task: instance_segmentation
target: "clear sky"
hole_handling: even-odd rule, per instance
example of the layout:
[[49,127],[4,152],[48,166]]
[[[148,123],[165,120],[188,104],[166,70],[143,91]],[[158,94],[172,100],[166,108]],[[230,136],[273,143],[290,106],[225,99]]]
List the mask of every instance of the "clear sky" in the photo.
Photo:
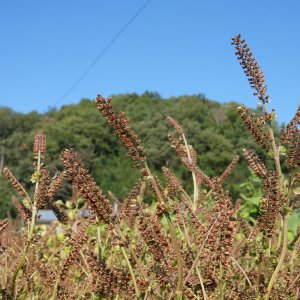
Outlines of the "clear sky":
[[280,122],[287,122],[293,115],[300,101],[300,61],[299,57],[300,39],[300,1],[262,0],[243,1],[223,0],[152,0],[138,16],[116,40],[85,77],[68,96],[60,100],[113,38],[147,0],[85,0],[53,0],[49,1],[37,0],[2,0],[0,4],[0,106],[8,106],[18,112],[28,112],[33,110],[44,112],[50,108],[72,103],[78,103],[84,97],[92,99],[98,94],[108,96],[112,94],[151,91],[156,91],[163,97],[198,94],[205,94],[207,98],[223,102],[234,100],[255,108],[257,102],[234,55],[234,50],[230,43],[230,37],[241,32],[248,42],[266,75],[272,107],[276,108]]

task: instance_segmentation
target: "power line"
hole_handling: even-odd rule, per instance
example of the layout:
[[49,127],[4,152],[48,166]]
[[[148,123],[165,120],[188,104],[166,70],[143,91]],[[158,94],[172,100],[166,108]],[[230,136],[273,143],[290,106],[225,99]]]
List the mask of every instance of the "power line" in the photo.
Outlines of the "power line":
[[60,102],[64,100],[79,84],[86,76],[90,71],[103,56],[114,43],[126,30],[146,7],[152,0],[147,0],[137,11],[129,20],[113,37],[109,42],[92,62],[82,74],[66,92],[59,99],[55,104],[55,106]]

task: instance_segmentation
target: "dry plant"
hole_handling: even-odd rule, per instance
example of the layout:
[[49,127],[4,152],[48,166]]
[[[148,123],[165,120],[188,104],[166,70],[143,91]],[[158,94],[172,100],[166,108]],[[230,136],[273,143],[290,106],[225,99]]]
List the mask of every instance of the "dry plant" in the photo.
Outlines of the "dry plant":
[[[1,299],[219,299],[299,299],[300,271],[299,255],[300,243],[299,236],[292,241],[288,240],[288,221],[290,213],[298,207],[297,187],[300,178],[299,139],[300,109],[281,134],[280,143],[275,140],[272,124],[275,119],[275,111],[269,112],[267,108],[269,101],[264,75],[246,42],[239,35],[231,39],[240,63],[263,108],[262,115],[255,114],[242,105],[238,111],[246,127],[256,141],[274,163],[274,168],[269,170],[264,162],[251,149],[244,149],[243,154],[256,176],[261,180],[263,193],[261,197],[260,213],[254,226],[250,224],[239,215],[240,200],[232,199],[229,192],[224,189],[224,182],[230,176],[239,160],[239,156],[233,154],[232,161],[222,174],[213,178],[209,176],[200,168],[195,148],[188,144],[183,126],[171,117],[167,118],[174,132],[169,137],[171,145],[177,153],[181,162],[191,173],[193,192],[189,193],[170,168],[162,167],[165,185],[151,171],[140,138],[129,126],[129,120],[124,113],[114,112],[110,98],[97,97],[95,101],[97,107],[119,138],[133,162],[133,167],[140,169],[141,175],[127,197],[122,203],[110,192],[111,201],[103,193],[76,152],[71,149],[63,150],[60,157],[64,170],[52,177],[43,162],[46,151],[46,136],[41,133],[37,134],[34,141],[35,171],[32,175],[32,181],[35,185],[34,196],[29,194],[7,167],[3,172],[15,191],[12,201],[24,222],[20,229],[9,220],[0,221],[0,253]],[[67,177],[80,196],[79,200],[68,200],[68,211],[55,201],[56,192]],[[52,209],[59,220],[46,228],[36,224],[42,207]],[[144,197],[146,187],[153,194],[153,204],[146,204]],[[281,172],[281,165],[285,157],[289,171],[286,175]],[[89,211],[86,219],[79,211]],[[283,157],[282,147],[287,149]],[[77,205],[83,202],[82,208]]]

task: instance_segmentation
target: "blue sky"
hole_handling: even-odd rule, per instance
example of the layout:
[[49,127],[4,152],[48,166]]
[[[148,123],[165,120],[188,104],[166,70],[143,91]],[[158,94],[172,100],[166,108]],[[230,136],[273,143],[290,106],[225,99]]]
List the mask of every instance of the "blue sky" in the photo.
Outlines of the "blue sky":
[[300,62],[299,58],[300,38],[300,1],[258,0],[246,1],[152,0],[136,19],[114,43],[80,83],[67,97],[58,102],[116,34],[145,2],[145,0],[112,0],[108,1],[92,0],[82,1],[60,0],[44,1],[38,0],[17,1],[0,1],[0,36],[1,40],[0,57],[0,106],[8,106],[18,112],[28,112],[33,110],[44,112],[50,108],[72,103],[78,103],[84,97],[93,99],[98,93],[107,96],[112,94],[151,91],[156,91],[164,97],[204,93],[207,98],[223,102],[234,100],[255,108],[257,102],[234,55],[234,50],[230,43],[230,37],[241,32],[248,42],[266,75],[272,107],[276,108],[280,122],[287,122],[293,115],[300,101]]

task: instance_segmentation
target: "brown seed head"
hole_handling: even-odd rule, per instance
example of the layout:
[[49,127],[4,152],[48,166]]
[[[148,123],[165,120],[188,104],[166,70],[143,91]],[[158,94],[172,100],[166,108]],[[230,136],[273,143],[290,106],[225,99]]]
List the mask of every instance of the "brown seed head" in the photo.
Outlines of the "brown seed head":
[[40,152],[42,154],[44,154],[46,151],[46,135],[42,133],[37,133],[34,139],[34,142],[33,153],[38,154]]
[[182,134],[184,134],[184,130],[182,125],[179,124],[176,120],[169,116],[168,115],[167,119],[170,124],[177,132],[177,133]]
[[12,187],[13,187],[20,196],[27,196],[27,194],[24,188],[21,184],[13,175],[10,170],[6,167],[3,168],[3,173],[7,178]]
[[5,231],[8,226],[8,220],[6,219],[2,221],[0,221],[0,234]]
[[146,160],[141,141],[131,128],[127,125],[130,119],[124,117],[124,111],[118,114],[114,113],[113,109],[111,105],[111,98],[106,99],[102,96],[98,95],[95,101],[98,109],[103,115],[107,122],[114,130],[123,144],[127,151],[129,155],[135,162],[132,167],[139,168]]
[[93,178],[89,173],[80,159],[79,159],[77,154],[73,150],[69,150],[65,149],[67,150],[62,151],[60,158],[65,168],[69,178],[72,180],[74,185],[82,196],[87,200],[87,203],[92,212],[102,221],[106,223],[111,223],[111,216],[113,211],[111,206],[109,202],[103,194],[100,188],[96,184]]
[[252,151],[247,149],[243,149],[244,156],[251,168],[254,172],[259,178],[263,179],[267,176],[267,172],[268,172],[264,163],[260,160],[258,156],[255,155]]
[[231,44],[235,46],[236,51],[235,53],[237,57],[240,62],[240,64],[244,70],[244,72],[248,78],[251,88],[255,90],[253,95],[258,97],[259,100],[263,103],[268,103],[269,95],[267,95],[267,86],[265,82],[264,74],[261,68],[246,42],[246,41],[241,39],[241,35],[240,34],[232,38],[232,42]]
[[22,202],[17,199],[17,197],[13,196],[12,197],[12,202],[17,209],[21,217],[25,223],[26,224],[30,222],[32,215],[31,211],[27,208],[26,208]]
[[250,112],[244,105],[238,107],[238,112],[240,115],[243,122],[247,129],[258,144],[264,149],[270,149],[271,147],[271,140],[266,128],[264,125],[264,122],[261,121],[261,117],[257,117],[255,114]]

